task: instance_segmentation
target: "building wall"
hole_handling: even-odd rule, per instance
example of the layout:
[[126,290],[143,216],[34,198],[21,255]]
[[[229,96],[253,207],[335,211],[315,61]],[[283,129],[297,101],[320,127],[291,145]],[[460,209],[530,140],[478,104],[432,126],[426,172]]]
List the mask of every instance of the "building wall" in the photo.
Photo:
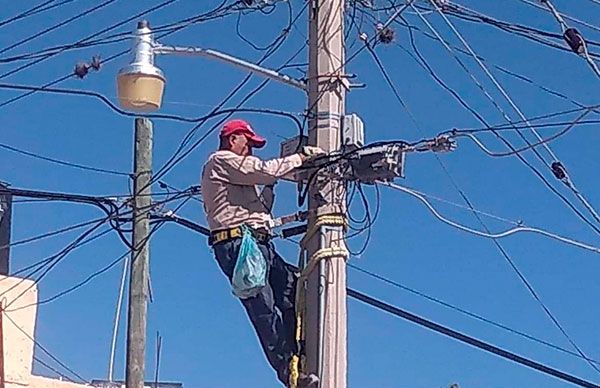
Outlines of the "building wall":
[[33,281],[14,277],[0,276],[0,301],[3,307],[1,323],[2,330],[5,388],[82,388],[87,386],[69,382],[32,375],[32,368],[34,349],[35,327],[38,296],[37,287]]

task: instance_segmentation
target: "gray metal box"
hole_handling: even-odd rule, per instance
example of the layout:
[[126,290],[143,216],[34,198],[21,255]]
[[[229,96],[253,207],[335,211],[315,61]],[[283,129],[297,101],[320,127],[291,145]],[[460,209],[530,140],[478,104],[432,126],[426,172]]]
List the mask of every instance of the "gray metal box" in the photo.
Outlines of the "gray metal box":
[[355,114],[350,114],[343,117],[342,143],[346,149],[352,149],[361,148],[365,145],[364,126],[363,122],[359,116]]

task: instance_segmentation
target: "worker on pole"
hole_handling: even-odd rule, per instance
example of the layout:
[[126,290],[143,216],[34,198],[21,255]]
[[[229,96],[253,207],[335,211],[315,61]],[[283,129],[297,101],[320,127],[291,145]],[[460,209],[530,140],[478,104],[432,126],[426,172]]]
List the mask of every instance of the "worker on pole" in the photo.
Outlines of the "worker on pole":
[[[282,158],[267,160],[262,160],[252,155],[253,148],[262,148],[267,141],[256,133],[245,120],[231,120],[224,125],[220,133],[219,150],[210,155],[202,173],[201,187],[207,221],[211,232],[209,243],[213,248],[216,261],[232,285],[234,293],[239,297],[253,325],[267,359],[276,372],[279,379],[286,387],[289,383],[289,366],[291,358],[298,351],[295,336],[295,302],[296,286],[299,275],[296,268],[285,262],[275,249],[272,239],[271,228],[273,224],[271,213],[274,198],[273,187],[277,181],[283,178],[293,179],[294,170],[324,152],[317,147],[303,147],[302,152]],[[318,387],[318,376],[299,374],[298,387]],[[244,289],[243,279],[251,282],[257,279],[258,286]],[[260,283],[261,273],[264,277],[264,283]],[[235,283],[242,278],[242,286]],[[261,262],[265,270],[261,272]]]

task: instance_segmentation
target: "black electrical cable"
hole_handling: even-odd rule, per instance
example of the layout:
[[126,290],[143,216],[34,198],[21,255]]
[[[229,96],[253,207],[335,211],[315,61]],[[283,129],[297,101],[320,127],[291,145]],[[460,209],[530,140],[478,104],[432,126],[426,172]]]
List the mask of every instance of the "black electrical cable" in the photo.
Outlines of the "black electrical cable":
[[[564,165],[547,145],[543,145],[552,158],[552,163],[548,164],[538,151],[520,131],[516,131],[517,135],[526,143],[537,158],[548,167],[557,180],[561,181],[576,197],[586,209],[597,223],[600,223],[600,215],[576,187]],[[513,108],[524,120],[524,116],[520,111],[503,88],[495,79],[483,63],[478,61],[480,66],[494,83],[498,89]],[[444,14],[440,12],[446,22],[460,40],[465,47],[470,52],[472,57],[476,59],[476,55],[465,40],[456,29]],[[596,74],[600,75],[600,71],[595,63],[588,56],[588,61],[592,66]],[[540,141],[541,139],[535,128],[531,127],[531,130]],[[500,110],[508,122],[512,124],[510,118]],[[552,8],[551,4],[548,0],[548,6]],[[456,59],[456,55],[453,52],[453,55]],[[427,21],[421,16],[422,20]],[[585,49],[586,54],[587,56],[587,49]],[[600,369],[596,370],[600,373]]]
[[32,341],[34,345],[38,347],[38,348],[55,362],[70,373],[77,378],[83,383],[87,383],[87,380],[78,373],[68,366],[54,355],[45,347],[37,340],[28,333],[10,317],[10,314],[3,315],[22,333],[30,340]]
[[39,358],[34,354],[33,356],[33,360],[49,370],[55,373],[59,378],[64,379],[69,382],[75,383],[77,382],[73,380],[67,376]]
[[19,20],[29,17],[66,4],[76,0],[64,0],[59,3],[53,4],[56,0],[47,0],[23,12],[2,21],[0,21],[0,27],[4,26]]
[[[75,44],[66,44],[54,46],[39,50],[7,57],[0,58],[0,63],[5,64],[17,62],[26,61],[54,56],[67,51],[85,48],[96,47],[117,43],[125,41],[130,41],[132,36],[131,32],[125,32],[121,33],[115,34],[106,37],[89,41],[85,43]],[[33,66],[33,64],[27,66]]]
[[[503,125],[499,125],[497,126],[493,126],[477,128],[469,129],[456,129],[448,132],[456,131],[457,134],[464,133],[471,133],[469,134],[480,133],[498,131],[511,131],[515,130],[515,127],[511,126]],[[536,124],[536,128],[548,128],[563,127],[567,125],[573,124],[573,121],[561,121],[557,122]],[[599,124],[600,120],[596,119],[597,120],[582,120],[578,121],[578,125]],[[526,129],[530,127],[526,125],[516,126],[517,129]],[[584,111],[586,109],[582,109],[578,111]],[[587,108],[591,110],[594,108]]]
[[[116,43],[128,40],[132,37],[132,33],[129,31],[112,34],[99,39],[91,39],[110,31],[139,18],[147,14],[169,5],[178,0],[168,0],[166,1],[110,26],[93,34],[81,39],[77,42],[50,47],[33,52],[16,55],[9,57],[0,58],[0,63],[9,63],[19,61],[42,58],[39,62],[33,62],[25,66],[28,67],[37,64],[43,60],[69,50],[84,48]],[[192,17],[166,24],[153,27],[151,33],[156,34],[162,32],[169,32],[197,22],[207,14],[199,14]],[[20,71],[21,69],[15,70]]]
[[[171,120],[180,122],[193,123],[204,122],[213,117],[225,114],[230,114],[240,112],[262,113],[286,117],[294,120],[297,126],[301,126],[300,120],[293,114],[288,112],[268,109],[264,108],[235,108],[218,110],[203,116],[197,117],[185,117],[177,115],[163,114],[142,114],[126,111],[118,107],[102,94],[96,92],[76,89],[54,88],[50,88],[16,84],[0,83],[0,89],[12,90],[31,91],[56,94],[92,97],[98,99],[118,114],[128,117]],[[131,175],[126,173],[94,168],[60,161],[55,159],[41,157],[31,153],[27,153],[10,146],[0,144],[0,148],[5,148],[10,150],[56,163],[84,169],[120,175]]]
[[86,226],[90,225],[105,219],[105,217],[100,217],[102,218],[97,218],[65,227],[38,235],[30,237],[9,243],[10,244],[0,245],[0,250],[25,244],[37,241],[79,229]]
[[[600,234],[600,229],[592,222],[567,198],[552,185],[540,171],[536,168],[519,153],[514,155],[524,164],[544,183],[547,188],[560,198],[562,202],[566,204],[577,216],[579,218],[599,234]],[[493,134],[500,140],[512,151],[516,151],[516,148],[498,132],[492,130]],[[503,111],[485,90],[479,82],[476,82],[477,84],[494,105],[501,113]],[[465,71],[469,74],[471,73],[461,59],[456,54],[452,54],[453,57]],[[519,131],[515,131],[527,145],[531,147],[532,143]],[[535,148],[531,148],[536,156],[545,164],[547,164],[545,160]],[[483,123],[487,128],[490,128],[489,124],[479,115],[475,117]],[[510,126],[516,124],[506,116]]]
[[[547,93],[564,100],[572,104],[581,108],[587,108],[586,106],[563,93],[559,92],[548,87],[537,83],[533,79],[493,63],[488,59],[478,55],[477,58],[483,62],[488,63],[496,69],[516,79],[534,86]],[[395,20],[394,22],[398,25],[406,29],[410,32],[415,31],[427,38],[436,41],[439,39],[428,32],[423,30],[417,26],[409,24],[404,20]],[[465,55],[471,56],[471,54],[466,50],[447,41],[444,41],[446,45],[459,52]],[[401,46],[397,45],[402,49],[415,60],[414,55]],[[423,66],[420,62],[419,65]]]
[[26,305],[13,309],[7,311],[11,312],[16,311],[26,308],[31,307],[34,305],[38,306],[50,303],[58,299],[75,291],[84,286],[90,282],[95,278],[107,272],[123,260],[127,255],[131,254],[132,250],[128,250],[123,254],[116,259],[111,262],[106,266],[95,272],[91,274],[83,280],[72,286],[50,297],[41,300],[33,304]]
[[[164,33],[157,36],[158,39],[165,37],[188,27],[196,23],[208,20],[212,20],[212,18],[217,18],[225,16],[222,15],[213,16],[213,13],[218,12],[222,6],[219,7],[200,15],[194,17],[188,22],[173,28]],[[0,108],[20,100],[34,94],[38,90],[32,90],[12,98],[0,103]],[[73,73],[71,71],[70,73],[47,83],[40,87],[40,90],[53,86],[73,77]],[[114,54],[103,60],[101,64],[106,64],[130,52],[131,50],[127,49]],[[127,20],[132,20],[140,17],[152,11],[150,9],[140,13]],[[96,33],[88,38],[96,37]],[[225,0],[222,4],[226,3],[227,0]],[[164,4],[164,3],[157,5],[160,6]]]
[[[420,291],[404,285],[398,282],[373,272],[360,267],[351,263],[347,263],[348,267],[381,282],[410,293],[416,295],[429,301],[445,307],[464,315],[503,330],[509,333],[514,334],[547,347],[578,358],[583,359],[581,355],[577,353],[549,342],[520,331],[467,310]],[[590,361],[600,365],[600,361],[589,359]]]
[[[237,18],[236,25],[236,33],[239,38],[244,42],[257,51],[268,51],[273,47],[275,42],[271,42],[271,43],[265,46],[260,46],[254,43],[243,35],[241,31],[241,19],[244,12],[240,11]],[[288,7],[288,19],[287,26],[283,28],[281,34],[287,34],[290,32],[293,21],[293,9],[290,2],[286,0],[286,4]]]
[[[562,326],[543,302],[524,275],[520,271],[501,244],[495,239],[493,239],[494,243],[500,251],[511,267],[526,287],[530,293],[542,308],[553,323],[561,332],[574,348],[584,359],[589,360],[589,359],[571,338]],[[594,229],[598,231],[598,228],[592,223],[565,197],[552,186],[538,170],[534,167],[517,152],[516,156],[536,173],[549,188],[554,192],[583,220]],[[452,181],[455,187],[459,192],[469,207],[473,210],[473,207],[464,193],[458,186],[441,160],[436,156],[443,169]],[[511,150],[515,150],[511,143],[510,143],[496,133],[496,134]],[[486,225],[478,214],[475,215],[484,228],[488,230]],[[589,365],[597,371],[599,371],[597,366],[588,361]],[[385,77],[392,88],[390,77]],[[371,54],[377,57],[376,53],[370,49]],[[455,56],[454,57],[461,63],[460,59]],[[484,125],[487,125],[484,119],[483,121]],[[415,120],[415,125],[419,128]],[[382,62],[377,61],[379,65]],[[477,116],[478,120],[481,117]]]
[[[432,76],[436,82],[454,96],[457,101],[474,116],[478,118],[480,122],[485,122],[482,116],[473,108],[453,89],[448,86],[435,72],[421,54],[417,47],[412,30],[408,28],[411,45],[417,57],[400,45],[397,45],[403,50],[424,69]],[[513,151],[503,152],[505,153],[489,154],[492,156],[507,156],[526,151],[556,139],[566,134],[576,126],[584,123],[581,119],[574,122],[564,123],[567,127],[551,136],[535,143],[530,146],[525,146]],[[521,128],[527,129],[530,126],[518,126],[511,125],[501,129],[506,129],[515,130]],[[468,131],[453,130],[448,132],[455,136],[461,133],[468,133]],[[536,125],[537,129],[546,125]],[[584,114],[590,113],[587,109]],[[487,130],[492,131],[489,127]],[[554,127],[556,124],[552,124]]]
[[[152,183],[158,181],[175,166],[192,152],[216,130],[232,114],[228,114],[226,117],[220,120],[207,131],[184,152],[183,149],[191,140],[196,131],[204,124],[206,120],[200,122],[192,128],[184,138],[173,155],[168,159],[153,177]],[[244,109],[240,107],[248,101],[253,96],[263,89],[269,82],[268,78],[243,98],[232,110],[235,112]],[[276,38],[280,42],[262,57],[258,64],[260,64],[278,50],[281,45],[286,41],[287,34],[283,34]],[[239,90],[251,77],[250,73],[214,110],[219,108]],[[293,56],[289,58],[282,68],[294,60],[304,47],[301,47]],[[296,18],[303,13],[306,8],[306,4]],[[299,121],[295,122],[299,125]]]
[[30,273],[29,273],[27,277],[22,279],[7,289],[0,293],[0,297],[5,295],[18,287],[28,278],[40,272],[41,274],[31,285],[27,287],[16,296],[11,298],[11,301],[5,306],[5,310],[17,301],[40,281],[60,262],[71,252],[77,248],[98,238],[97,236],[104,236],[108,231],[101,232],[99,235],[88,238],[91,234],[105,224],[107,218],[95,224],[77,237],[77,238],[57,253],[41,261],[37,268]]
[[0,148],[6,149],[19,154],[42,160],[64,166],[71,167],[88,171],[103,173],[112,175],[123,176],[130,176],[131,174],[123,172],[112,170],[99,168],[66,161],[52,158],[17,148],[9,145],[0,143]]
[[[545,38],[549,38],[563,41],[563,35],[545,31],[522,25],[505,22],[480,13],[462,8],[454,7],[447,8],[444,12],[451,16],[467,21],[486,24],[497,28],[505,32],[520,36],[546,46],[568,52],[572,52],[571,48],[565,47],[561,44],[555,43],[551,41],[546,41]],[[585,40],[590,46],[600,46],[599,42]],[[598,58],[598,53],[590,53],[591,56]]]
[[[7,311],[8,312],[12,312],[31,307],[35,305],[37,306],[50,303],[81,288],[90,282],[95,278],[107,272],[120,262],[128,255],[132,253],[134,249],[130,248],[124,253],[104,267],[91,274],[83,280],[72,286],[50,297],[31,304],[18,307]],[[153,226],[147,237],[141,244],[143,244],[149,240],[161,227],[165,225],[168,219],[162,219],[157,222]],[[184,201],[175,208],[172,212],[176,212],[184,205],[188,202],[191,197],[187,197]]]
[[[166,1],[145,10],[139,13],[114,24],[77,41],[72,45],[75,46],[83,44],[91,40],[97,36],[113,30],[145,15],[165,7],[179,0],[166,0]],[[59,54],[67,50],[68,46],[57,51],[47,54],[40,58],[23,65],[5,73],[0,76],[0,80],[32,66],[38,64]]]
[[[19,275],[33,269],[34,272],[28,274],[23,277],[28,278],[32,276],[58,257],[66,251],[62,250],[57,253],[36,262],[13,273],[13,276]],[[87,244],[109,233],[112,229],[108,229],[95,235],[85,239],[83,239],[73,244],[72,248],[67,253],[74,249]],[[154,203],[156,205],[161,205],[176,200],[180,199],[185,192],[181,192],[168,199]],[[108,220],[123,216],[123,214],[114,214],[113,216],[100,219],[98,219],[98,224],[102,221],[106,222]],[[131,213],[130,209],[126,214],[126,215]],[[3,279],[0,279],[1,283]]]
[[352,289],[347,289],[348,296],[366,304],[396,316],[414,323],[482,350],[536,370],[545,374],[550,375],[562,380],[582,387],[591,388],[600,388],[600,385],[590,382],[527,358],[477,339],[413,314],[384,302]]
[[[105,0],[105,1],[97,5],[69,18],[68,18],[61,22],[36,33],[28,37],[18,41],[10,45],[0,49],[0,54],[4,53],[22,45],[28,42],[44,35],[72,22],[90,14],[111,4],[117,0]],[[4,76],[0,76],[1,79]]]

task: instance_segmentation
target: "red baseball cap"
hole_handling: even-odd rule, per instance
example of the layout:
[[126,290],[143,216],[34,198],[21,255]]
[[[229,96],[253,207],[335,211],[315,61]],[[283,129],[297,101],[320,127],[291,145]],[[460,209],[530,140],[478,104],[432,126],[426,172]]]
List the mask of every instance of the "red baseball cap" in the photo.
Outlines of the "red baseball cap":
[[255,148],[262,148],[266,143],[266,139],[256,134],[248,122],[238,119],[237,119],[226,122],[220,132],[220,137],[227,137],[235,133],[241,133],[245,135],[248,140],[250,140]]

